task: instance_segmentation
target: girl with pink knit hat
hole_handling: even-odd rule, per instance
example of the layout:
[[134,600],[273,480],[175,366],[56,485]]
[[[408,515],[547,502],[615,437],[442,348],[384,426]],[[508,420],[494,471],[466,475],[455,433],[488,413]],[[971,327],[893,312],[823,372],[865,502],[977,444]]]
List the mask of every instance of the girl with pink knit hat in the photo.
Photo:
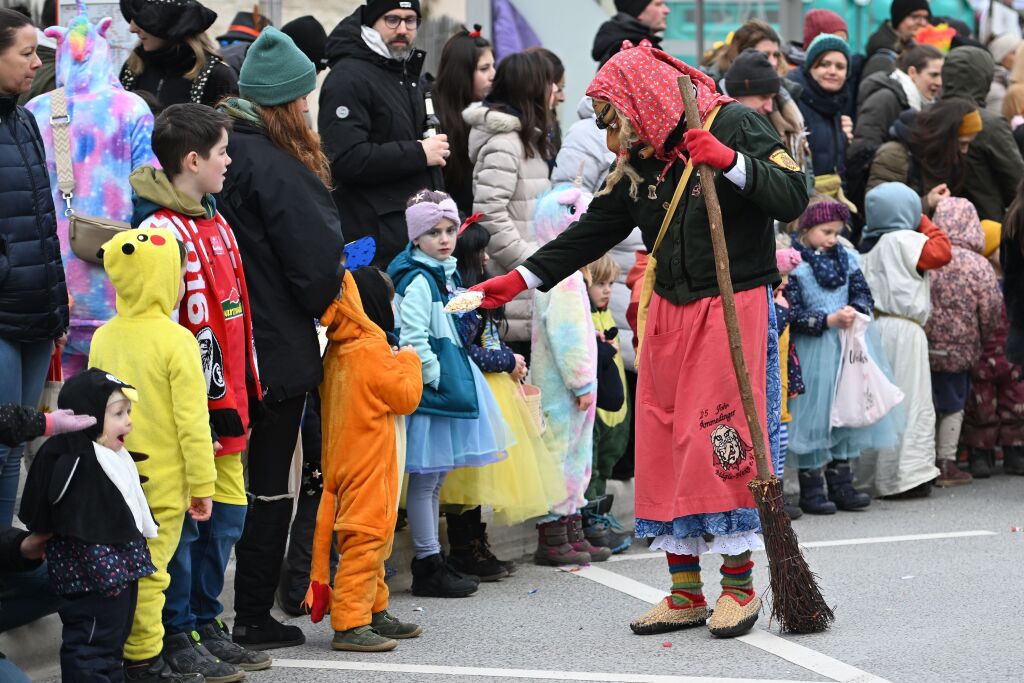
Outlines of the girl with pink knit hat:
[[[834,514],[837,508],[850,511],[870,506],[871,496],[854,489],[851,462],[865,449],[890,447],[896,445],[897,433],[892,413],[867,427],[831,427],[831,417],[842,353],[839,331],[853,325],[858,314],[873,316],[874,300],[861,268],[859,254],[839,241],[839,234],[851,215],[846,205],[821,196],[810,204],[799,222],[799,239],[794,245],[803,261],[790,272],[784,296],[790,305],[791,339],[799,348],[805,393],[790,400],[789,450],[797,460],[800,480],[800,507],[808,514]],[[867,345],[870,356],[891,381],[892,373],[872,322],[867,334]]]

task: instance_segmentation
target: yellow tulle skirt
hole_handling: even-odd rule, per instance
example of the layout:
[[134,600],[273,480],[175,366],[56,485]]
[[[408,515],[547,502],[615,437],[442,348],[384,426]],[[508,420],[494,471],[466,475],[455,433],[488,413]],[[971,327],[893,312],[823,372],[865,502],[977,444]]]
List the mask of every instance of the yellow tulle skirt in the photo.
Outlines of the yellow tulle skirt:
[[508,449],[508,458],[483,467],[465,467],[448,473],[440,494],[440,505],[459,505],[470,507],[481,505],[493,508],[495,524],[511,525],[549,513],[550,506],[565,499],[567,495],[559,459],[547,449],[515,381],[507,373],[485,373],[485,377],[507,423],[515,436],[515,445]]

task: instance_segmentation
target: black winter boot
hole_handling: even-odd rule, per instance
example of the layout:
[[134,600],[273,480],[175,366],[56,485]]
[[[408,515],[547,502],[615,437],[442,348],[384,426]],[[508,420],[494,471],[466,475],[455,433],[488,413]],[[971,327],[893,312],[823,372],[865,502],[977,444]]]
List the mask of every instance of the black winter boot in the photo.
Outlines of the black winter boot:
[[825,474],[827,480],[828,498],[841,510],[847,511],[861,509],[869,506],[871,502],[870,495],[856,490],[853,485],[853,471],[848,461],[832,461],[826,469]]
[[[792,503],[783,495],[783,501],[784,511],[791,520],[799,519],[803,514],[803,512],[798,505]],[[784,483],[782,477],[779,477],[780,485],[780,489],[784,490]]]
[[995,454],[993,449],[971,448],[969,451],[969,470],[973,478],[978,479],[990,478],[995,464]]
[[168,665],[162,656],[157,656],[149,659],[137,661],[129,660],[124,660],[124,678],[127,683],[203,683],[205,679],[202,675],[197,673],[181,674],[174,672]]
[[1013,475],[1024,475],[1024,447],[1018,446],[1003,447],[1003,468],[1004,474]]
[[826,486],[823,471],[820,467],[819,469],[799,471],[800,494],[800,507],[805,513],[817,515],[827,515],[834,514],[837,509],[835,503],[829,500],[826,494]]
[[445,513],[450,551],[448,557],[449,564],[458,571],[479,577],[480,581],[487,582],[496,581],[508,576],[508,572],[495,556],[489,552],[489,548],[483,545],[478,537],[481,525],[479,521],[480,507],[460,514]]
[[479,583],[463,575],[449,566],[441,554],[437,553],[422,559],[412,559],[411,568],[413,577],[412,586],[412,594],[421,597],[438,597],[445,598],[466,597],[476,592]]
[[477,542],[480,547],[482,552],[492,558],[500,565],[504,568],[508,575],[514,574],[516,569],[516,563],[511,560],[501,560],[495,557],[491,551],[486,530],[487,525],[481,522],[477,524],[477,532],[476,534]]

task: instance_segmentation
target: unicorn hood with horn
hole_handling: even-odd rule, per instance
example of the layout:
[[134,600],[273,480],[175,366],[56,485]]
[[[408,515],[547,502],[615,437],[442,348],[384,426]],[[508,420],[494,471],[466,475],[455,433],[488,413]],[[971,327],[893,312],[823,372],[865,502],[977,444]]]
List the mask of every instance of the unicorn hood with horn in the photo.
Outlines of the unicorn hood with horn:
[[[77,0],[78,12],[66,27],[48,27],[44,33],[57,42],[56,69],[57,86],[65,90],[69,119],[70,153],[75,183],[72,206],[78,214],[98,216],[129,222],[132,214],[131,191],[127,176],[139,165],[157,163],[150,146],[154,117],[141,97],[123,90],[117,79],[106,34],[111,24],[111,18],[104,18],[95,24],[89,20],[83,0]],[[69,292],[74,300],[68,344],[64,354],[65,372],[72,374],[84,368],[93,331],[114,315],[114,292],[101,267],[78,259],[70,249],[67,218],[64,214],[65,202],[57,185],[58,177],[51,121],[53,114],[53,93],[48,93],[32,99],[26,107],[36,119],[46,149],[47,163],[54,203],[57,208],[58,230]]]

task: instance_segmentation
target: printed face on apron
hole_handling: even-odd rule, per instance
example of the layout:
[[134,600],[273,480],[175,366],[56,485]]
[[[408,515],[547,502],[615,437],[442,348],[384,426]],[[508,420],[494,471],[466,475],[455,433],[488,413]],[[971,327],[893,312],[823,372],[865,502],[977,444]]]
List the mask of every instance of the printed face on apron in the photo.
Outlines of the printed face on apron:
[[714,455],[714,463],[716,474],[723,479],[730,479],[748,473],[752,467],[748,457],[751,447],[744,443],[737,430],[726,424],[720,424],[710,433],[710,438]]

